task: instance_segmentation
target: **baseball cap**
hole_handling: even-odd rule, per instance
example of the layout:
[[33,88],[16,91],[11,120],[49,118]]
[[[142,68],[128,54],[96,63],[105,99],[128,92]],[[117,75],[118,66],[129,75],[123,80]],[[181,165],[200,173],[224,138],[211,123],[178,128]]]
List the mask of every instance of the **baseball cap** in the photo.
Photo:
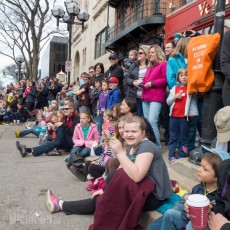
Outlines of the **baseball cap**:
[[202,148],[202,153],[205,154],[207,152],[211,152],[211,153],[219,155],[222,160],[230,159],[230,154],[224,151],[213,148],[209,148],[203,145],[201,146]]
[[117,78],[118,77],[113,77],[115,76],[111,77],[109,80],[109,83],[118,83],[119,82]]
[[110,55],[109,58],[110,59],[119,59],[117,54],[114,53]]
[[217,112],[214,117],[214,122],[216,127],[217,133],[217,142],[228,142],[230,139],[230,106],[226,106],[219,110]]

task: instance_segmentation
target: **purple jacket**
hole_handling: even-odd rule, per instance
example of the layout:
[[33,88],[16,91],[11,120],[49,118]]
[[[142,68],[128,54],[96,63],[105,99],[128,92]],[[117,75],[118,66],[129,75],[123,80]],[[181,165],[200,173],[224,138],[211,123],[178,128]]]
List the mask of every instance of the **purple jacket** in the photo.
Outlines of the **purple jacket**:
[[97,110],[101,111],[102,109],[104,111],[105,110],[107,99],[108,93],[108,91],[106,95],[104,92],[101,92],[99,96],[98,105]]
[[143,84],[147,83],[148,82],[152,82],[152,84],[153,86],[149,88],[143,88],[142,95],[141,99],[144,101],[155,102],[165,103],[166,99],[166,89],[167,83],[166,74],[166,70],[167,62],[162,62],[148,68],[144,78],[143,80]]

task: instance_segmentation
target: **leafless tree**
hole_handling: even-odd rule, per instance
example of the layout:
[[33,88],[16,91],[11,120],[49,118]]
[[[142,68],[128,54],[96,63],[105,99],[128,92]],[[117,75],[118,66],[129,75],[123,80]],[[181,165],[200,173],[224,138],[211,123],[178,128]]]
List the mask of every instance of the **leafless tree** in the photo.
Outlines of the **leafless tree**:
[[25,65],[27,77],[32,79],[37,80],[38,70],[40,55],[41,50],[46,43],[50,36],[54,31],[49,32],[45,29],[48,24],[51,20],[51,16],[50,7],[56,1],[46,0],[2,0],[0,3],[0,13],[1,17],[0,24],[0,29],[1,33],[0,40],[1,45],[5,45],[8,49],[1,49],[0,54],[7,56],[14,60],[16,63],[17,50],[23,55],[25,61]]
[[18,67],[17,64],[12,64],[5,66],[5,67],[7,74],[8,74],[15,77],[15,71]]

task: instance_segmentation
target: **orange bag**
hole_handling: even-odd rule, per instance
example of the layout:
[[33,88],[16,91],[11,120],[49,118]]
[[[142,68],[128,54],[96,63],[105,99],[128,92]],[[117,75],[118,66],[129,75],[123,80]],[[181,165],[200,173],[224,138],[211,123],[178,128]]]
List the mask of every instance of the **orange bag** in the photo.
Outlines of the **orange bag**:
[[201,92],[200,93],[208,92],[211,88],[214,82],[214,73],[212,69],[212,65],[218,46],[220,39],[219,33],[216,33],[212,35],[203,35],[192,38],[189,43],[188,48],[188,82],[187,86],[188,92],[190,94]]

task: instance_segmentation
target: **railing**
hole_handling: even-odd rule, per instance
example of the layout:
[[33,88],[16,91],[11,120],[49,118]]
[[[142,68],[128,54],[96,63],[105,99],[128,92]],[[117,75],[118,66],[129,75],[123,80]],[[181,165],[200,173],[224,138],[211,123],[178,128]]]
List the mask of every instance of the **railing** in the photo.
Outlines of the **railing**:
[[[116,25],[108,29],[107,40],[111,39],[117,35],[120,32],[137,21],[138,21],[141,19],[147,18],[151,17],[155,15],[166,15],[166,1],[163,1],[157,0],[153,3],[149,4],[141,4],[136,7],[133,8],[132,12],[128,15],[127,16],[124,14],[120,13],[120,16]],[[122,13],[122,8],[121,11]]]

